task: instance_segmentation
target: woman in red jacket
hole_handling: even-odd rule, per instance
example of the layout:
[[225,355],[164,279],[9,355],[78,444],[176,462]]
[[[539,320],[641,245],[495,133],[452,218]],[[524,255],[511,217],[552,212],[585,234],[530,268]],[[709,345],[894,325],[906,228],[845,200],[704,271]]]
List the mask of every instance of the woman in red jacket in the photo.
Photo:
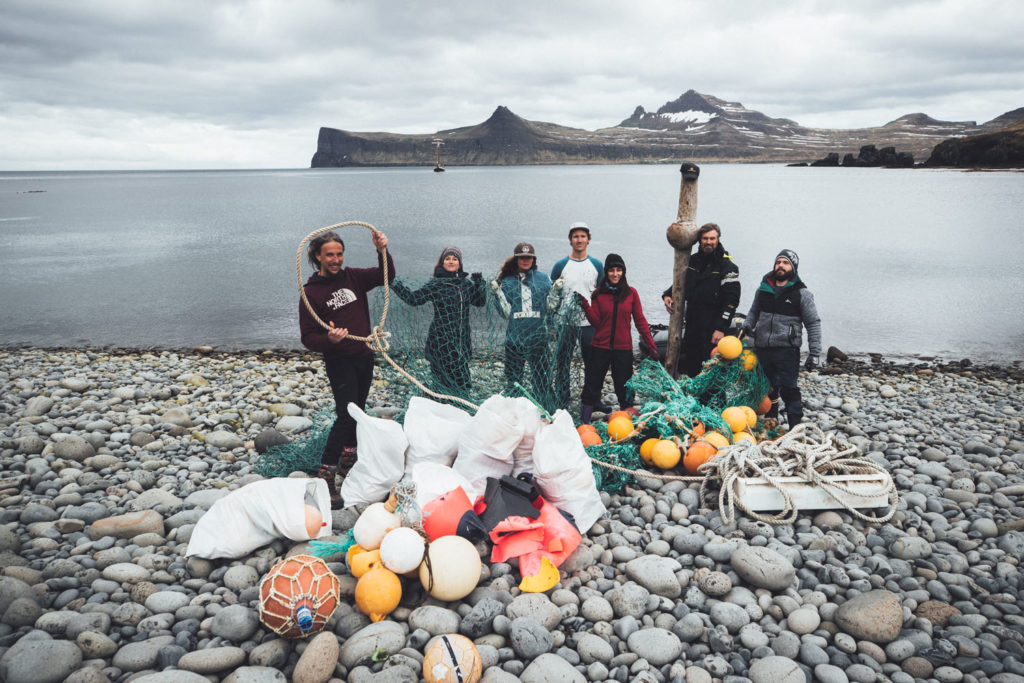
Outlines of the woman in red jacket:
[[599,401],[607,371],[611,368],[614,389],[621,409],[628,408],[625,383],[633,375],[633,348],[631,328],[631,318],[641,337],[641,341],[651,352],[654,359],[658,360],[656,346],[645,318],[639,296],[635,289],[629,286],[626,277],[626,268],[623,260],[618,254],[608,254],[604,266],[604,275],[589,303],[583,296],[577,297],[588,320],[594,326],[593,351],[592,361],[586,369],[582,399],[581,420],[586,423],[590,422],[594,406]]

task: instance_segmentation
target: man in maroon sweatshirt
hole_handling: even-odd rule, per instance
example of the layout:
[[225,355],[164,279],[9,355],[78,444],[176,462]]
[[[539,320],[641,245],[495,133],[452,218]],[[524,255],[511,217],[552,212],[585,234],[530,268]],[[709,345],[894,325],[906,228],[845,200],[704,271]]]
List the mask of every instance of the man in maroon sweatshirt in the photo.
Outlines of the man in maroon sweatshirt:
[[[322,454],[319,476],[327,481],[333,507],[340,506],[341,502],[336,483],[337,475],[345,476],[357,459],[356,424],[346,409],[352,401],[363,410],[372,383],[375,353],[363,342],[345,338],[351,335],[366,337],[371,331],[367,292],[384,284],[384,255],[388,240],[382,232],[373,231],[372,241],[378,253],[378,266],[373,268],[344,268],[344,243],[335,232],[327,232],[311,240],[307,253],[308,261],[317,269],[304,286],[305,294],[317,315],[330,326],[327,330],[316,321],[300,297],[299,316],[302,343],[308,350],[323,353],[325,369],[336,404],[337,418],[330,432]],[[394,279],[395,271],[391,256],[387,253],[387,267],[389,283]]]

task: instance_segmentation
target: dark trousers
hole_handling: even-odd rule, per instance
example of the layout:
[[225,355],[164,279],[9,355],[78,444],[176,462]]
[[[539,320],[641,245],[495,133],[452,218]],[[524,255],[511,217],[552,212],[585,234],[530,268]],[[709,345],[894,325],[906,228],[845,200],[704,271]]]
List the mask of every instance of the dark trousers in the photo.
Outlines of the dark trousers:
[[468,355],[455,350],[438,351],[428,346],[426,354],[437,389],[444,391],[456,391],[461,393],[468,394],[471,388],[471,379]]
[[680,367],[681,371],[690,377],[696,377],[701,371],[703,363],[709,359],[714,345],[710,342],[714,329],[694,329],[691,333],[683,335],[682,346],[684,357]]
[[570,369],[577,342],[580,344],[580,353],[583,363],[585,376],[592,357],[592,348],[591,343],[594,336],[594,327],[589,326],[568,326],[564,327],[556,348],[555,363],[554,389],[557,407],[564,408],[568,406],[571,399],[569,390],[571,384]]
[[773,405],[767,416],[774,417],[778,415],[777,400],[780,396],[785,404],[789,426],[792,427],[801,422],[804,415],[801,396],[798,384],[798,376],[800,360],[800,352],[798,348],[786,347],[756,347],[756,354],[760,365],[772,385],[770,395]]
[[514,386],[516,382],[523,384],[523,378],[526,362],[530,365],[532,389],[535,398],[543,404],[548,404],[550,397],[548,346],[542,342],[529,345],[514,343],[507,343],[505,347],[505,364],[504,371],[506,382],[506,391],[514,394]]
[[325,465],[338,466],[343,448],[356,446],[356,421],[348,414],[347,407],[349,403],[355,403],[360,409],[364,409],[372,381],[374,365],[374,355],[351,357],[324,357],[324,363],[326,372],[335,401],[337,417],[331,429],[321,457],[321,463]]
[[609,367],[611,370],[614,390],[618,400],[620,410],[629,407],[625,383],[633,376],[633,357],[632,350],[612,350],[592,347],[591,362],[586,369],[584,385],[582,396],[582,404],[592,406],[596,405],[601,397],[601,392]]

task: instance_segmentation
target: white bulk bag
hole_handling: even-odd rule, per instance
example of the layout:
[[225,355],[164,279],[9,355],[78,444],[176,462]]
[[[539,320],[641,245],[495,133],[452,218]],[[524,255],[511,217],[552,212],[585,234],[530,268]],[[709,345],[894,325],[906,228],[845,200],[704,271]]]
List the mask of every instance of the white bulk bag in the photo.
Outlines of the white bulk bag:
[[364,503],[380,502],[387,497],[392,487],[402,478],[405,468],[405,454],[408,444],[402,425],[394,421],[367,416],[355,403],[348,403],[347,410],[357,423],[356,433],[358,458],[356,463],[345,477],[340,493],[346,507]]
[[331,535],[331,505],[326,481],[321,479],[293,478],[274,478],[251,483],[217,500],[198,521],[191,535],[186,555],[212,559],[241,557],[274,540],[283,537],[296,541],[310,540],[306,527],[305,501],[307,491],[311,493],[325,525],[321,527],[316,537]]
[[570,415],[564,410],[558,410],[551,424],[541,426],[536,437],[533,451],[534,481],[544,498],[557,507],[573,515],[578,529],[584,535],[596,521],[606,513],[597,488],[590,460],[585,451]]
[[410,399],[404,420],[404,431],[408,444],[405,463],[406,479],[410,478],[416,464],[427,462],[450,466],[458,453],[459,436],[471,419],[471,414],[461,409],[418,396]]
[[451,467],[467,479],[471,487],[464,490],[472,501],[484,493],[488,477],[499,478],[504,475],[511,475],[513,468],[513,453],[522,438],[522,426],[518,420],[516,399],[494,395],[485,400],[460,435],[458,455]]

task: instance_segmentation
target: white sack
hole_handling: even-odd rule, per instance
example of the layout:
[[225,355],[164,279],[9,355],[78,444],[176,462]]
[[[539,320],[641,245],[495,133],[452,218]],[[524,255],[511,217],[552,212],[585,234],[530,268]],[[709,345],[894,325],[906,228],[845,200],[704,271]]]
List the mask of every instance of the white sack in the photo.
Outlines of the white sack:
[[471,484],[466,478],[449,467],[434,463],[419,463],[413,467],[411,478],[416,487],[416,501],[421,509],[429,502],[461,486],[467,492]]
[[597,489],[591,465],[570,415],[564,410],[558,410],[552,423],[541,427],[536,436],[533,454],[535,483],[546,500],[572,515],[580,532],[585,535],[594,523],[607,512]]
[[402,478],[405,468],[405,454],[408,444],[402,425],[394,421],[367,416],[355,403],[348,403],[347,410],[357,424],[356,432],[358,457],[356,463],[345,477],[340,493],[346,507],[364,503],[380,502],[387,497],[392,487]]
[[516,417],[523,430],[523,434],[520,442],[513,452],[513,467],[512,476],[516,477],[523,472],[534,472],[533,453],[536,433],[541,426],[541,412],[533,402],[524,397],[517,397],[516,402]]
[[331,513],[330,498],[326,481],[321,479],[293,478],[274,478],[251,483],[217,500],[198,521],[191,535],[186,555],[212,559],[241,557],[274,540],[283,537],[296,541],[306,541],[310,538],[306,530],[305,507],[306,491],[310,490],[326,526],[321,526],[316,538],[331,535]]
[[406,453],[405,468],[406,478],[411,478],[415,466],[420,463],[435,463],[450,467],[458,453],[458,442],[461,432],[472,418],[469,413],[454,406],[440,403],[424,397],[417,396],[410,399],[404,421],[404,432],[409,445]]
[[451,467],[469,481],[471,487],[464,489],[472,502],[485,492],[487,477],[499,478],[504,475],[511,475],[513,468],[513,452],[522,439],[522,426],[517,418],[516,399],[494,395],[484,401],[460,436],[458,455]]

